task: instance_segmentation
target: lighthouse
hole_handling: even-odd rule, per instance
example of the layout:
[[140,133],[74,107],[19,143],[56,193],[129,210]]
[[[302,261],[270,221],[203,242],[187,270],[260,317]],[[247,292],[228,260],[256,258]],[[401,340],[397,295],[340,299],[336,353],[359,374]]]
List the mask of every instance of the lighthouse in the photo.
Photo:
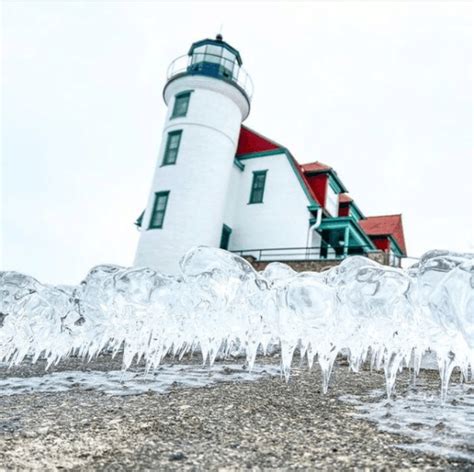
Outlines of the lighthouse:
[[242,124],[249,114],[253,83],[243,68],[240,53],[219,35],[214,39],[207,39],[193,43],[187,55],[178,58],[171,63],[163,93],[168,109],[162,136],[162,141],[146,207],[136,222],[140,235],[134,266],[149,267],[167,274],[178,274],[180,258],[191,248],[200,245],[223,248],[246,258],[259,270],[272,261],[284,262],[299,270],[318,270],[338,263],[341,259],[354,255],[370,257],[392,266],[400,266],[401,259],[407,255],[401,214],[366,217],[351,196],[335,169],[319,161],[300,164],[287,147]]
[[141,231],[135,259],[135,266],[147,266],[165,273],[173,274],[177,272],[180,257],[193,246],[200,245],[219,247],[226,230],[224,219],[228,191],[242,122],[246,119],[249,113],[252,90],[251,79],[242,67],[242,60],[238,51],[217,35],[215,39],[206,39],[193,43],[187,55],[176,58],[169,67],[163,97],[168,108],[162,135],[161,145],[146,208],[142,216]]

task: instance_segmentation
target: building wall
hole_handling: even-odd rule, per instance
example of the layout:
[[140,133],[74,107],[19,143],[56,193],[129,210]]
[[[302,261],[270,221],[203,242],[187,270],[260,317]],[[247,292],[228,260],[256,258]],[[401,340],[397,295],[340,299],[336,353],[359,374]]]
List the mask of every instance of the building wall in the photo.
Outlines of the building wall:
[[[169,108],[163,132],[162,142],[145,212],[135,262],[136,266],[148,266],[166,273],[178,273],[178,263],[183,254],[192,247],[198,245],[219,246],[225,208],[242,117],[242,108],[233,97],[237,89],[231,85],[212,79],[207,79],[202,86],[202,77],[185,77],[175,81],[171,90],[167,88]],[[163,229],[148,229],[155,198],[155,192],[170,191]],[[168,132],[183,129],[176,165],[161,166],[167,138]],[[174,95],[185,90],[192,90],[187,117],[171,119],[170,115],[174,104]],[[215,81],[217,90],[210,90]]]
[[242,203],[239,200],[240,187],[242,186],[242,181],[244,180],[243,171],[235,165],[234,165],[232,169],[227,195],[227,199],[225,203],[225,209],[222,223],[232,228],[232,234],[230,240],[230,244],[232,244],[233,237],[238,233],[237,226],[239,223],[238,213]]
[[[280,154],[241,160],[245,167],[243,172],[235,169],[232,174],[234,178],[231,191],[234,195],[228,199],[234,203],[226,208],[225,223],[232,227],[233,231],[230,240],[229,250],[236,250],[293,247],[307,247],[310,213],[307,209],[309,202],[285,154]],[[255,204],[249,204],[253,175],[253,171],[267,170],[263,203]],[[320,245],[320,238],[318,234],[310,239],[310,244]]]

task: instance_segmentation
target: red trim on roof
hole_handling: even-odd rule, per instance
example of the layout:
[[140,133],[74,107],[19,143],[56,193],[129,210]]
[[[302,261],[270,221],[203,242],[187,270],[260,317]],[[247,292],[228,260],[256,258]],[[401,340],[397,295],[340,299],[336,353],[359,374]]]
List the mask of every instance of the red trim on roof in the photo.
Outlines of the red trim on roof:
[[383,236],[392,235],[400,247],[405,256],[407,253],[406,248],[401,214],[395,215],[385,215],[368,217],[364,220],[360,220],[359,224],[366,234],[370,236]]
[[236,155],[246,154],[260,152],[273,150],[282,147],[278,144],[265,137],[254,131],[242,125],[241,127],[238,144],[236,152]]
[[315,161],[315,162],[303,164],[301,167],[305,173],[316,172],[326,172],[331,170],[332,168],[329,166],[325,164],[318,161]]

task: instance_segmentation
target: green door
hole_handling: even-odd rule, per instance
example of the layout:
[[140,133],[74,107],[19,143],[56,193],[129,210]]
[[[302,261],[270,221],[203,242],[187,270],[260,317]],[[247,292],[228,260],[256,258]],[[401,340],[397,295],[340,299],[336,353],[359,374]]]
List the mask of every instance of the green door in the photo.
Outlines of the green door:
[[220,248],[223,249],[227,250],[229,246],[230,237],[232,232],[231,228],[224,224],[222,230],[220,245]]

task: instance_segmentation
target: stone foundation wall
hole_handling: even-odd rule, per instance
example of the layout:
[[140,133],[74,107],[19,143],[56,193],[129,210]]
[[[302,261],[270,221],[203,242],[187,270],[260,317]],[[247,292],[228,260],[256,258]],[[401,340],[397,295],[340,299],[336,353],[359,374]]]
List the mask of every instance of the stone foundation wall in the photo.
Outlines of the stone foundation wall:
[[[338,265],[341,261],[339,260],[300,260],[288,261],[286,260],[281,262],[285,263],[298,272],[312,271],[315,272],[321,272],[325,270]],[[388,254],[381,251],[376,251],[366,254],[368,258],[382,265],[388,265]],[[272,262],[277,262],[275,261],[257,261],[253,256],[244,256],[245,259],[258,271],[264,270],[266,266]]]

